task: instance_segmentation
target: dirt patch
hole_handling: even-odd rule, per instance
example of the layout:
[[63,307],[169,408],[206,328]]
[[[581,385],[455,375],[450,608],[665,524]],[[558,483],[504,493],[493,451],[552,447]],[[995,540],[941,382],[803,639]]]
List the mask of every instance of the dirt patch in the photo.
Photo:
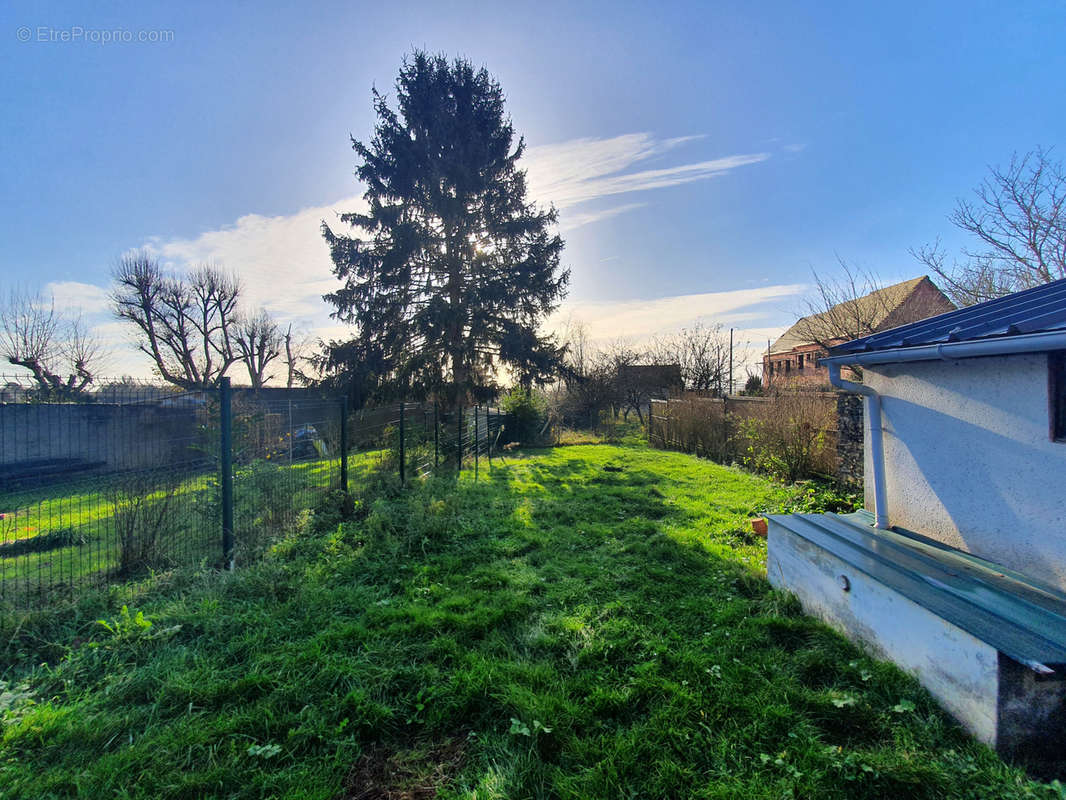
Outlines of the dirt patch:
[[377,746],[366,751],[356,762],[345,781],[344,788],[337,800],[431,800],[437,797],[438,791],[451,783],[465,761],[466,736],[456,736],[441,743],[429,744],[399,751],[385,746]]

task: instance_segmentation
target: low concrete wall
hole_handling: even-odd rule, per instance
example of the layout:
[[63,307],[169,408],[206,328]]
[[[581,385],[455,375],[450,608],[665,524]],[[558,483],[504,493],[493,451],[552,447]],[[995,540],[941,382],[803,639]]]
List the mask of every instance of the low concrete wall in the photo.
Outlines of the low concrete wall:
[[943,707],[977,738],[1007,756],[1060,759],[1066,733],[1064,726],[1066,682],[1037,680],[1034,672],[1004,655],[986,643],[870,577],[820,547],[769,520],[767,574],[772,585],[796,595],[805,611],[844,633],[875,656],[891,661],[915,676]]

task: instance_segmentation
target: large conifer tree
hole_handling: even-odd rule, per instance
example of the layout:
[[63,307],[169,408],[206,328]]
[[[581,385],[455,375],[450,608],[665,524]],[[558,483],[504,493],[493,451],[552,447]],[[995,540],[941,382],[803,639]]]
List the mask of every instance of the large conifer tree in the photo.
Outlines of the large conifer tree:
[[468,61],[417,52],[405,60],[396,85],[396,111],[376,89],[372,94],[378,121],[370,144],[351,140],[360,160],[356,173],[366,187],[367,213],[347,213],[340,218],[352,228],[344,235],[322,224],[341,287],[324,298],[335,306],[334,317],[356,327],[352,340],[330,344],[328,363],[334,370],[380,386],[413,385],[452,400],[492,393],[499,367],[509,367],[522,383],[542,381],[558,367],[560,352],[553,339],[540,333],[539,324],[563,298],[570,273],[558,269],[563,240],[554,232],[555,210],[542,211],[526,198],[525,172],[517,166],[524,149],[505,113],[502,89],[485,69],[475,70]]

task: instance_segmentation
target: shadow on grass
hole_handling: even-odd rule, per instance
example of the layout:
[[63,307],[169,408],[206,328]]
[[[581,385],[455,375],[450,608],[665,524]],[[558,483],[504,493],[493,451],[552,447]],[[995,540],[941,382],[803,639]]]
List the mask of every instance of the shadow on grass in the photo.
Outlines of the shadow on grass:
[[[559,797],[1004,797],[1030,790],[1020,777],[950,724],[911,679],[871,659],[800,611],[730,551],[734,511],[776,496],[766,481],[673,454],[585,447],[556,451],[493,468],[476,484],[469,474],[414,483],[406,490],[365,497],[359,518],[284,540],[256,567],[145,602],[149,632],[90,630],[93,648],[71,644],[64,659],[42,671],[28,665],[3,676],[49,703],[23,707],[0,747],[11,785],[25,796],[48,796],[74,788],[94,796],[296,795],[334,798],[351,772],[377,777],[365,796],[402,796],[400,782],[446,787],[452,796]],[[461,731],[465,731],[462,760],[439,756]],[[117,734],[136,731],[115,747]]]

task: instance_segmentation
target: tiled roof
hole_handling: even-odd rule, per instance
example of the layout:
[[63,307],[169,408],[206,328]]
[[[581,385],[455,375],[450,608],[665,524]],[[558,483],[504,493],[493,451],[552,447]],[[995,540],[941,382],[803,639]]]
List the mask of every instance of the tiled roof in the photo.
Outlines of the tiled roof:
[[831,348],[830,355],[839,355],[929,345],[1066,330],[1066,278],[999,298],[856,339]]
[[[859,306],[855,313],[846,315],[866,319],[874,329],[879,325],[912,294],[926,277],[922,276],[883,288],[862,297],[834,306],[834,310],[853,302]],[[833,335],[829,312],[802,317],[774,342],[770,350],[771,354],[787,352],[797,347],[812,344],[811,333],[824,324],[828,329],[823,339],[840,338]]]

